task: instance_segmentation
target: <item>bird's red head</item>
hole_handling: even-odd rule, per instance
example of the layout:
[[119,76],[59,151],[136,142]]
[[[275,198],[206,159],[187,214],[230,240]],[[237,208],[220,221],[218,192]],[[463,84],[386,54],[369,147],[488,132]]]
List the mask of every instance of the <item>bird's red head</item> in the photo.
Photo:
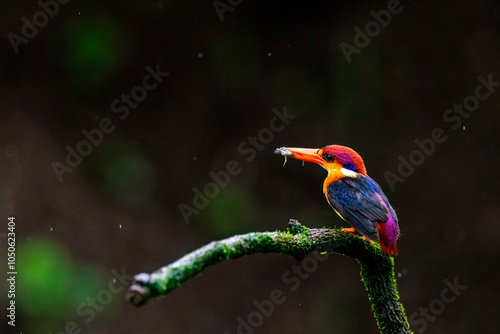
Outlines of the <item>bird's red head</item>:
[[361,174],[367,176],[365,165],[360,155],[355,151],[348,147],[337,145],[329,145],[319,149],[313,149],[289,147],[282,147],[275,150],[275,154],[280,154],[284,156],[315,163],[326,169],[329,173],[333,171],[340,171],[345,170],[348,174],[349,171]]

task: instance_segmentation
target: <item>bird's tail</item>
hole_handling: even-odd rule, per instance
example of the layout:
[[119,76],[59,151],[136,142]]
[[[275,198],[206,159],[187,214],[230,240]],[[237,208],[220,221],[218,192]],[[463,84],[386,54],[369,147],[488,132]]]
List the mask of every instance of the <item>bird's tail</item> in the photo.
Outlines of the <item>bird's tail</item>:
[[397,224],[390,216],[388,221],[384,223],[377,223],[377,231],[378,229],[380,239],[379,240],[380,246],[383,253],[389,256],[395,256],[398,254],[397,243]]

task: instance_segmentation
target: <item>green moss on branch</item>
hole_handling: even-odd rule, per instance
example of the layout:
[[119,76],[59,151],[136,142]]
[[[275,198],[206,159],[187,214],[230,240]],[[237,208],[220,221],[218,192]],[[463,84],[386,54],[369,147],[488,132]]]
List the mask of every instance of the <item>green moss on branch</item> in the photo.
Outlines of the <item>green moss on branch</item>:
[[367,290],[374,314],[381,333],[385,334],[394,333],[411,333],[404,309],[399,300],[394,273],[394,259],[383,254],[377,244],[372,244],[360,238],[338,230],[326,229],[310,229],[291,219],[287,231],[265,232],[254,232],[242,235],[238,235],[222,240],[212,242],[184,256],[178,260],[150,274],[144,273],[134,276],[135,281],[128,290],[127,297],[132,304],[140,306],[153,298],[167,294],[177,288],[191,278],[196,276],[209,266],[231,259],[235,259],[247,255],[259,253],[280,253],[292,256],[299,260],[313,251],[343,254],[354,258],[360,263],[362,280]]

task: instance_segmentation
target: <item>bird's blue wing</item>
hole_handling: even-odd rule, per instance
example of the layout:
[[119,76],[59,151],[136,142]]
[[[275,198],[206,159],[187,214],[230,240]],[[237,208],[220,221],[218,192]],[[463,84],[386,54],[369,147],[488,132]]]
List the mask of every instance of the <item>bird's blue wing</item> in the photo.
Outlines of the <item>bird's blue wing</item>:
[[377,229],[378,222],[387,222],[389,212],[397,223],[397,218],[396,214],[390,205],[377,183],[368,177],[361,176],[356,178],[346,177],[330,184],[327,188],[327,196],[329,203],[341,217],[353,227],[361,234],[371,240],[375,241],[379,241],[379,233]]

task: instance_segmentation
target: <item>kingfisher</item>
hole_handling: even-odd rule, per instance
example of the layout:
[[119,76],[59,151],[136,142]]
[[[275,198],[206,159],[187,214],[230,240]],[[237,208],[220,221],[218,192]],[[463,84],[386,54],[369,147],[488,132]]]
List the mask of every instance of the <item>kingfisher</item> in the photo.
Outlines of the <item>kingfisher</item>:
[[363,160],[357,152],[348,147],[337,145],[329,145],[318,149],[287,147],[276,148],[275,154],[280,154],[285,157],[285,164],[287,157],[318,164],[326,170],[328,174],[324,182],[323,191],[329,204],[340,217],[352,226],[352,228],[343,228],[345,232],[352,233],[356,231],[369,240],[379,243],[383,253],[390,256],[398,255],[397,240],[400,235],[398,220],[396,213],[378,184],[368,176]]

